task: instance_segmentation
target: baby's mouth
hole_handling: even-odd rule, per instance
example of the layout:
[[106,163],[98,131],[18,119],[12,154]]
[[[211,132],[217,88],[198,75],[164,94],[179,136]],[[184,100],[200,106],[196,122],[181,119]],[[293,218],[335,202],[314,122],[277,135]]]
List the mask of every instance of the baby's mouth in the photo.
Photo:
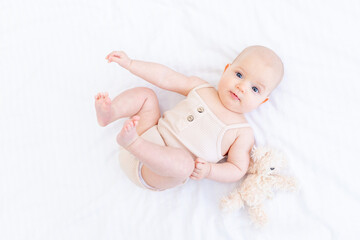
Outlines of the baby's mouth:
[[234,93],[231,91],[230,90],[230,95],[231,93],[232,98],[236,99],[240,101],[239,97]]

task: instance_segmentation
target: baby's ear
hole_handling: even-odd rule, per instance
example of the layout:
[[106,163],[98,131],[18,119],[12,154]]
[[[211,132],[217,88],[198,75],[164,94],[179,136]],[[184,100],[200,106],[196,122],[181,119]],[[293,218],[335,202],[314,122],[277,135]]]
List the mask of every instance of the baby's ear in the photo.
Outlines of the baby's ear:
[[226,70],[230,65],[231,64],[228,64],[225,66],[224,73]]
[[268,96],[261,104],[262,104],[268,101],[269,100]]

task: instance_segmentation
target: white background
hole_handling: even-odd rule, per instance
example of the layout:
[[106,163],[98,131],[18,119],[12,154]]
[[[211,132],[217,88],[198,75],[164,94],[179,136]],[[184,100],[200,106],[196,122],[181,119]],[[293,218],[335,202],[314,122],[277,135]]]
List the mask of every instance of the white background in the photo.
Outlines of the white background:
[[[360,3],[356,1],[247,1],[237,1],[93,0],[42,0],[26,1],[0,0],[0,239],[207,239],[357,239],[360,233],[359,147],[359,108],[360,52],[359,43]],[[158,95],[162,112],[172,107],[183,98],[179,95],[162,90],[132,75],[115,64],[107,64],[104,58],[111,50],[125,50],[131,58],[161,63],[187,75],[195,75],[205,79],[215,86],[226,64],[232,61],[243,48],[256,44],[268,46],[279,54],[285,65],[284,81],[273,93],[269,101],[247,117],[254,128],[258,145],[269,145],[281,150],[288,156],[290,169],[286,173],[296,176],[302,186],[297,194],[278,192],[274,199],[265,203],[270,223],[262,229],[253,228],[244,210],[230,214],[222,214],[217,206],[221,198],[237,185],[207,181],[190,181],[182,187],[159,193],[139,189],[130,182],[119,167],[118,150],[115,138],[122,126],[123,120],[102,128],[96,122],[93,96],[100,91],[108,91],[111,97],[131,87],[146,86],[155,90]]]

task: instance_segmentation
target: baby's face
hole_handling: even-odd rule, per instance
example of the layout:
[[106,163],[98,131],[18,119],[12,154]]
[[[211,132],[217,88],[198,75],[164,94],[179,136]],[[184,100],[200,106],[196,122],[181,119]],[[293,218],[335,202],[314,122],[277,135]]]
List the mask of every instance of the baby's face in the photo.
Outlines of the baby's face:
[[244,113],[252,111],[265,101],[266,101],[272,90],[278,85],[282,78],[283,72],[283,66],[279,57],[269,49],[259,46],[252,46],[244,50],[224,72],[218,85],[218,91],[220,99],[224,106],[229,110],[238,113]]

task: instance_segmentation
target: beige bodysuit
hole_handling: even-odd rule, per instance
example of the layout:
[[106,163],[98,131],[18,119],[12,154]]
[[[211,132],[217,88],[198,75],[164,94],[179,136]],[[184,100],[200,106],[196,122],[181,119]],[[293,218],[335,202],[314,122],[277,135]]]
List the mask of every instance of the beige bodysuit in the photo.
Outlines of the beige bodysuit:
[[221,145],[225,132],[228,130],[237,128],[250,127],[248,123],[226,125],[214,114],[196,91],[201,88],[212,87],[210,84],[202,84],[190,91],[186,99],[180,102],[172,109],[164,113],[162,118],[159,119],[158,125],[158,129],[166,144],[170,146],[174,145],[174,139],[179,142],[197,157],[199,157],[209,162],[215,163],[226,157],[221,154]]
[[[227,130],[237,128],[250,127],[248,123],[226,125],[214,114],[196,91],[201,88],[210,87],[214,87],[209,84],[203,84],[196,87],[190,91],[186,99],[182,100],[173,108],[165,112],[159,120],[158,124],[146,131],[141,137],[147,140],[163,146],[168,146],[184,148],[191,152],[194,156],[199,157],[211,163],[215,163],[226,157],[221,154],[221,145],[224,135]],[[148,188],[152,190],[157,190],[150,186],[142,179],[141,172],[142,163],[138,160],[130,153],[123,149],[120,154],[120,158],[123,168],[131,180],[140,186]],[[131,162],[130,166],[128,162]]]

